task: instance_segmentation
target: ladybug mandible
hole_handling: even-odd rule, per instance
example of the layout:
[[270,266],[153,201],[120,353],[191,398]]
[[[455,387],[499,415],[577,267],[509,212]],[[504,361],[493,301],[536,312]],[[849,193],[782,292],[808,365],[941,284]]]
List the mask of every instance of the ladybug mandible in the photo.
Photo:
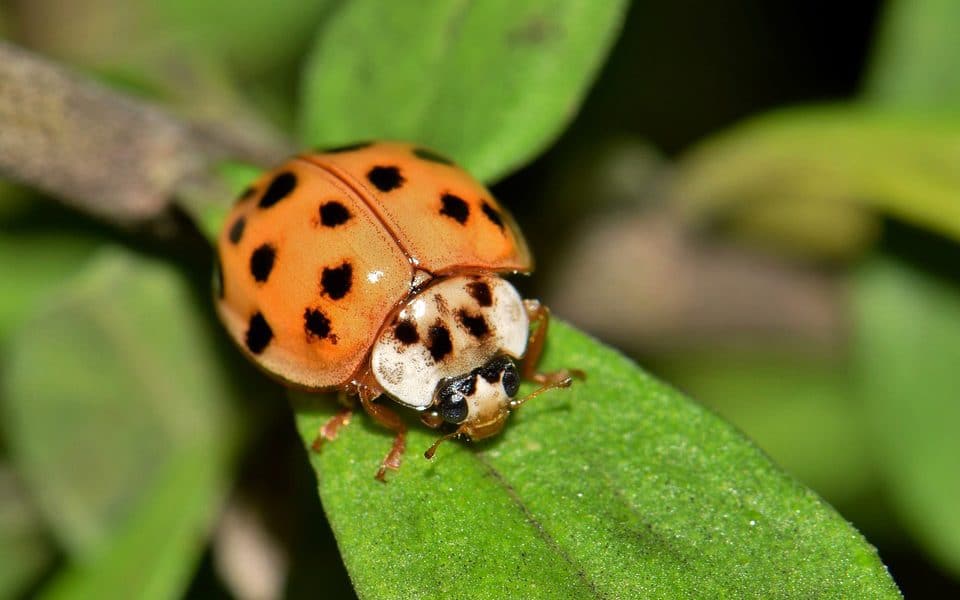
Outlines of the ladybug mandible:
[[[441,441],[455,437],[479,440],[500,432],[510,411],[547,389],[570,386],[575,369],[542,374],[535,371],[547,330],[550,311],[536,300],[524,300],[502,275],[532,271],[532,256],[512,218],[475,179],[440,155],[406,143],[362,143],[299,156],[263,176],[242,194],[228,216],[218,241],[219,274],[215,283],[217,311],[234,341],[266,372],[293,386],[318,391],[339,390],[346,407],[320,429],[314,448],[348,422],[354,396],[371,417],[397,434],[375,477],[383,481],[386,469],[398,469],[405,445],[406,426],[388,405],[374,401],[382,395],[421,413],[421,420],[430,427],[452,429],[424,454],[430,459]],[[516,398],[521,378],[541,383],[541,388],[524,398]]]

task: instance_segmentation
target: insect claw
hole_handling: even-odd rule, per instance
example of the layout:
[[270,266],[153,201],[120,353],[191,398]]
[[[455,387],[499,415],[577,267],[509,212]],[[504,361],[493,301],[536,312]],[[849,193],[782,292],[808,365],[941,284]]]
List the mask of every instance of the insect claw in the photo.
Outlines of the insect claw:
[[320,451],[325,441],[333,441],[336,437],[340,429],[349,424],[352,416],[352,409],[344,407],[325,423],[321,426],[316,437],[311,445],[311,449],[316,452]]

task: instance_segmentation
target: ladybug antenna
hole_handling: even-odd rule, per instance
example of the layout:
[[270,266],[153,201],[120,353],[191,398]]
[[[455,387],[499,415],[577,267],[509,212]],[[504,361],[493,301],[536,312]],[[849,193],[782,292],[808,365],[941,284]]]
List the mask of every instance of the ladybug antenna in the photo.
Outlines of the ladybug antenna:
[[515,410],[528,401],[550,390],[570,387],[574,377],[585,378],[581,371],[576,371],[568,372],[562,371],[548,374],[540,379],[542,386],[523,398],[511,400],[509,406],[511,410]]
[[427,459],[432,459],[435,454],[438,447],[443,442],[456,437],[460,434],[460,430],[458,430],[443,436],[435,441],[425,452],[423,456]]

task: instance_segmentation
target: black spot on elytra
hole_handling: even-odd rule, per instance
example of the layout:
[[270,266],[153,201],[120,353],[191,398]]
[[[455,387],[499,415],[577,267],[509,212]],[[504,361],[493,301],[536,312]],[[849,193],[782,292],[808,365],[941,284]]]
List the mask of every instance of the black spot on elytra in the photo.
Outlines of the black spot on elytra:
[[433,162],[448,165],[452,165],[454,164],[452,160],[431,150],[421,147],[413,150],[413,154],[419,158]]
[[487,202],[483,202],[481,207],[484,214],[491,222],[502,230],[504,227],[502,218],[499,212],[489,204]]
[[275,259],[275,251],[273,247],[268,244],[263,244],[254,250],[251,256],[250,263],[250,271],[256,281],[261,283],[267,281],[274,265]]
[[214,292],[218,298],[223,299],[225,294],[223,271],[219,254],[216,254],[214,261]]
[[241,240],[245,227],[246,220],[244,216],[239,216],[231,226],[228,235],[230,242],[237,245]]
[[492,304],[492,294],[489,285],[483,281],[475,281],[467,284],[467,291],[478,303],[482,307],[490,307]]
[[383,192],[387,192],[399,188],[405,181],[397,167],[393,166],[375,166],[368,172],[367,177],[370,182],[378,189]]
[[462,225],[465,224],[469,216],[469,206],[463,199],[453,194],[446,193],[441,196],[442,207],[440,210],[440,214],[450,217]]
[[283,172],[274,177],[257,205],[261,208],[269,208],[285,198],[293,191],[297,184],[297,178],[295,174],[291,172]]
[[250,319],[245,338],[245,343],[249,351],[255,354],[261,353],[267,346],[273,338],[273,333],[271,328],[261,313],[257,311]]
[[323,153],[342,153],[354,151],[368,147],[372,145],[372,141],[362,141],[362,142],[322,149],[318,150]]
[[321,281],[322,293],[334,300],[338,300],[344,297],[350,290],[352,286],[352,266],[349,262],[345,262],[339,266],[332,268],[324,268],[321,277]]
[[341,203],[337,201],[329,201],[320,206],[320,214],[321,222],[324,226],[332,228],[343,224],[349,220],[352,216],[349,210]]
[[409,345],[418,342],[420,338],[415,324],[408,320],[400,320],[394,328],[394,335],[402,344]]
[[428,330],[427,348],[435,362],[439,362],[452,352],[452,342],[449,330],[441,322],[431,326]]
[[250,198],[255,194],[256,190],[253,186],[249,186],[244,189],[242,193],[237,197],[235,204],[238,204]]
[[329,319],[321,310],[317,309],[307,308],[304,313],[304,326],[308,337],[316,337],[322,339],[327,338],[331,332],[331,324]]
[[481,339],[489,335],[490,331],[489,327],[484,317],[481,314],[473,315],[462,309],[457,312],[457,318],[459,322],[467,331],[471,336],[477,339]]

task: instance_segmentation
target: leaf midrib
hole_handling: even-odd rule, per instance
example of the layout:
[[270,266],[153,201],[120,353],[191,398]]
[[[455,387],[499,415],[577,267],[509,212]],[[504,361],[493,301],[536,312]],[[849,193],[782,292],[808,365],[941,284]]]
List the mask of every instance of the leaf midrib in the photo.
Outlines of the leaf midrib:
[[494,465],[489,462],[483,452],[474,451],[470,453],[472,457],[491,477],[504,492],[534,530],[538,538],[549,548],[562,558],[574,571],[578,580],[589,589],[593,597],[600,599],[607,597],[600,593],[596,584],[587,574],[585,569],[567,552],[523,500],[517,491]]

